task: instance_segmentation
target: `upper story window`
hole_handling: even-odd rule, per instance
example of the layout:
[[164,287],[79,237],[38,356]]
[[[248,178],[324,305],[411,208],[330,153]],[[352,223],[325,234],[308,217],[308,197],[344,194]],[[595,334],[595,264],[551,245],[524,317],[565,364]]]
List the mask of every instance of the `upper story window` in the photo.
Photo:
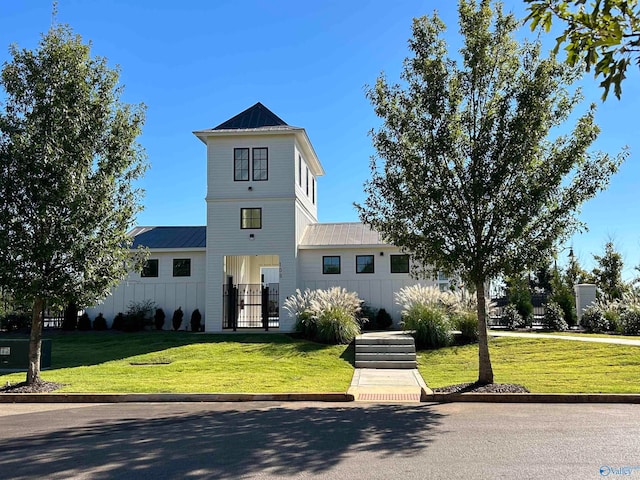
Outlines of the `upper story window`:
[[253,181],[264,181],[268,180],[268,149],[264,147],[259,148],[253,148],[252,153],[253,153],[252,176]]
[[323,274],[340,274],[341,270],[341,256],[323,256]]
[[234,181],[249,181],[249,148],[234,148]]
[[[251,164],[252,176],[252,181],[264,181],[268,180],[268,148],[264,147],[252,148],[252,160]],[[250,153],[250,148],[234,148],[234,181],[249,181],[250,159],[249,155]]]
[[310,169],[306,168],[306,195],[309,196],[309,185],[310,181],[309,176],[309,170]]
[[312,194],[311,199],[312,197],[312,202],[315,206],[316,200],[316,184],[315,177],[312,177]]
[[141,272],[141,277],[158,277],[159,263],[158,259],[148,259],[145,263]]
[[390,269],[391,273],[409,273],[409,255],[404,254],[402,255],[390,255]]
[[301,188],[302,184],[302,159],[300,155],[298,157],[298,175],[299,185]]
[[191,276],[191,259],[173,259],[173,277],[187,277]]
[[262,208],[241,208],[241,229],[262,229]]
[[356,273],[374,273],[374,255],[357,255],[356,258]]

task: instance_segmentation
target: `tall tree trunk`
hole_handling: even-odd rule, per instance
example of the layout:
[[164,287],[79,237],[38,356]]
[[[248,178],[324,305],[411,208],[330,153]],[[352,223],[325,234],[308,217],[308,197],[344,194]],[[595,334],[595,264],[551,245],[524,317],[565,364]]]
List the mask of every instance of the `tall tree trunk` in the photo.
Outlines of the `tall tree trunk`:
[[32,318],[32,322],[29,347],[29,363],[26,381],[29,386],[40,381],[40,370],[42,330],[42,314],[44,303],[43,298],[36,296],[33,303]]
[[483,281],[476,281],[476,288],[477,305],[478,323],[479,345],[479,368],[478,383],[483,384],[488,384],[493,383],[494,378],[492,368],[489,351],[488,344],[486,313],[485,286]]

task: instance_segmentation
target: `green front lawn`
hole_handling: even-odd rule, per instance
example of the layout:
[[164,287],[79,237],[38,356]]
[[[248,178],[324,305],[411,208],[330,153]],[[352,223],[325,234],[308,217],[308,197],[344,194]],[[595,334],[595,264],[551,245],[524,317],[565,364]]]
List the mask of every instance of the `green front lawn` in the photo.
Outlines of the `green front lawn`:
[[[533,393],[640,393],[640,347],[564,340],[503,337],[490,339],[490,349],[495,383],[521,383]],[[478,365],[478,345],[468,345],[437,350],[417,352],[420,373],[431,388],[461,383],[473,382],[477,379]]]
[[[59,392],[124,393],[142,392],[149,393],[173,392],[192,393],[260,393],[283,392],[343,392],[347,390],[353,374],[353,347],[324,345],[279,334],[243,334],[219,335],[176,332],[149,332],[128,334],[109,332],[57,334],[46,338],[52,338],[52,368],[42,372],[42,379],[66,384]],[[25,381],[25,373],[0,374],[0,385]]]

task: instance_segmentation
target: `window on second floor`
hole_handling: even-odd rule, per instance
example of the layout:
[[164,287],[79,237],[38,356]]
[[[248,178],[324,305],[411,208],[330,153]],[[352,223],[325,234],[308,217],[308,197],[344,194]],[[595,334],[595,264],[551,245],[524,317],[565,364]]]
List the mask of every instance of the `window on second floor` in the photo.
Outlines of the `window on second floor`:
[[249,181],[249,148],[234,148],[234,181]]
[[148,259],[145,263],[141,272],[141,277],[157,277],[160,275],[158,274],[159,268],[159,263],[158,259]]
[[259,148],[253,148],[252,152],[253,156],[252,173],[252,179],[255,181],[264,181],[268,180],[268,149],[264,147]]
[[241,229],[262,229],[262,208],[241,208]]
[[298,177],[299,185],[301,188],[302,184],[302,159],[300,155],[298,157]]
[[307,167],[306,172],[306,195],[309,196],[309,185],[310,181],[309,176],[309,170]]
[[173,259],[173,277],[187,277],[191,276],[191,259]]
[[316,184],[315,177],[313,177],[312,180],[312,194],[311,199],[312,197],[312,202],[315,206],[316,200]]
[[356,258],[356,273],[360,274],[361,273],[374,273],[374,255],[357,255]]

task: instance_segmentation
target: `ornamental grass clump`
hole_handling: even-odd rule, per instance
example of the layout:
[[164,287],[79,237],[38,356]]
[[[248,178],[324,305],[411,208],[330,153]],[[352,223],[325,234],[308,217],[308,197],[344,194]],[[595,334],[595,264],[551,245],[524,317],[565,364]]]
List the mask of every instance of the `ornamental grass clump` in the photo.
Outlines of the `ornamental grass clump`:
[[356,292],[348,292],[345,288],[333,287],[326,290],[306,290],[302,292],[298,290],[284,302],[284,308],[296,318],[296,330],[308,338],[325,343],[342,344],[350,343],[361,331],[361,326],[357,316],[362,303]]
[[451,292],[442,292],[436,287],[427,287],[420,285],[404,286],[400,291],[395,293],[395,302],[402,307],[402,325],[404,330],[412,332],[418,348],[439,348],[448,346],[453,343],[453,326],[449,316],[462,309],[459,298]]

